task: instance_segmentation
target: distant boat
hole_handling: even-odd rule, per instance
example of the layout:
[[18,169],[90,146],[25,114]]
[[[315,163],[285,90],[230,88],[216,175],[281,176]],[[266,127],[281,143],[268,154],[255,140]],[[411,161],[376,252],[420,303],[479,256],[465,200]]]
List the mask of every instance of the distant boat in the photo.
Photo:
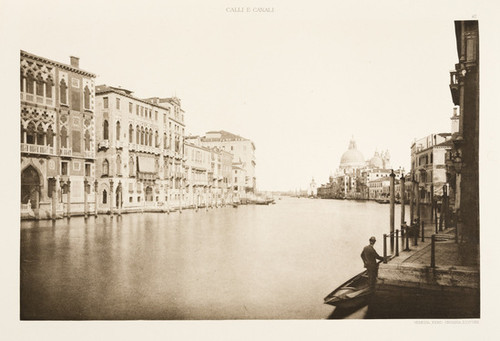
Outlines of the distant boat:
[[351,309],[361,307],[368,303],[368,299],[372,291],[369,286],[367,271],[365,270],[347,281],[337,288],[324,298],[324,303],[335,306],[338,308]]

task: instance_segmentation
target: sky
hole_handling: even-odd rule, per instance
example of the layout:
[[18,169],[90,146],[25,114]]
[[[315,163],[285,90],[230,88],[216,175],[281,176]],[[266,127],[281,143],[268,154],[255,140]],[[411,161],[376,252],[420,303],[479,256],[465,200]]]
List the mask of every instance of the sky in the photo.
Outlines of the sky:
[[[390,150],[392,167],[410,169],[410,146],[415,138],[422,138],[432,133],[449,132],[453,105],[449,89],[449,72],[457,61],[454,22],[458,15],[447,10],[413,6],[408,2],[383,1],[370,10],[370,2],[359,1],[354,5],[332,1],[289,2],[274,0],[154,1],[96,1],[74,2],[49,0],[44,2],[22,1],[15,9],[22,20],[16,21],[19,49],[68,64],[70,55],[80,57],[80,68],[97,74],[96,83],[124,87],[133,91],[137,97],[180,97],[185,113],[187,134],[202,135],[209,130],[226,130],[252,140],[255,144],[257,185],[259,190],[285,190],[306,189],[313,177],[318,184],[325,183],[336,169],[353,136],[366,160],[371,158],[376,150]],[[470,20],[477,11],[477,5],[464,2],[459,15]],[[254,8],[269,8],[272,12],[253,12]],[[6,20],[12,12],[3,11]],[[241,8],[250,12],[233,12]]]

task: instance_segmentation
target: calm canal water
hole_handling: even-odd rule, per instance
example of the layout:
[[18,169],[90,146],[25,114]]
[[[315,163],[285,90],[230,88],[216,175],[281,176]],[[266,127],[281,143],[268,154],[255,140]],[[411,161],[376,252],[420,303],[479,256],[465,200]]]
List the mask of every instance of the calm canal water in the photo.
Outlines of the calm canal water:
[[[382,254],[382,234],[389,232],[389,206],[368,202],[284,198],[275,205],[230,207],[168,214],[156,213],[130,214],[119,217],[102,216],[85,219],[78,217],[55,221],[21,222],[21,319],[323,319],[329,316],[335,308],[323,304],[323,298],[337,286],[363,269],[360,253],[372,234],[378,238],[376,249]],[[400,211],[396,205],[396,227],[399,223]]]

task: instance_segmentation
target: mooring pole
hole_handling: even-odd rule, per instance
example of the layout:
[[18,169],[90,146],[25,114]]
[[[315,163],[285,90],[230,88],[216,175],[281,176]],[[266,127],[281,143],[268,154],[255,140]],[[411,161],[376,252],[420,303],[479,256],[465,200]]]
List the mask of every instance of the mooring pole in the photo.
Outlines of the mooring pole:
[[395,215],[395,175],[393,171],[394,170],[391,170],[390,179],[390,240],[391,254],[395,253],[394,252],[394,244],[395,218],[394,213]]

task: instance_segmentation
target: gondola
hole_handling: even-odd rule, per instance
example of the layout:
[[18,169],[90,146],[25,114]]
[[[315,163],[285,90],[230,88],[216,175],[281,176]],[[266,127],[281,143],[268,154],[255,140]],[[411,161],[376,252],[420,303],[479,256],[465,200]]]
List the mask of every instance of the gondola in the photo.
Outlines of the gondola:
[[369,286],[367,271],[366,270],[361,273],[348,280],[337,288],[324,298],[324,303],[335,306],[338,308],[346,309],[350,309],[363,306],[368,304],[368,299],[372,291]]

